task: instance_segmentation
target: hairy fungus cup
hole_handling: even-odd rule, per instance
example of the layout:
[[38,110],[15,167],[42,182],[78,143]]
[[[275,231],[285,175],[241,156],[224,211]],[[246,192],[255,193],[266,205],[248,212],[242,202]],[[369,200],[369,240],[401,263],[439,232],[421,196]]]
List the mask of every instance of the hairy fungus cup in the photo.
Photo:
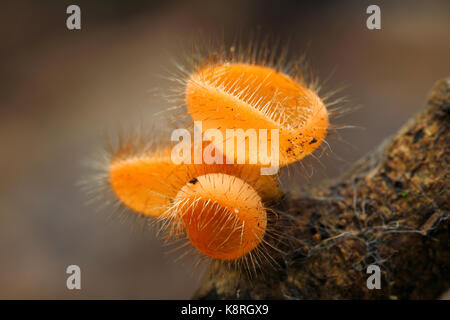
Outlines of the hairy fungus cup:
[[[328,126],[328,114],[325,105],[316,93],[289,76],[266,66],[241,63],[226,63],[202,66],[187,79],[185,94],[187,108],[194,121],[201,121],[204,130],[214,128],[222,130],[225,138],[227,129],[279,129],[279,155],[280,165],[285,165],[299,160],[316,150],[325,138]],[[231,151],[235,156],[235,150],[225,150],[224,154],[229,155]],[[270,145],[270,134],[267,138]]]
[[264,236],[267,222],[266,211],[258,194],[251,186],[244,181],[236,177],[220,173],[201,176],[187,184],[179,191],[175,199],[174,213],[182,220],[188,237],[193,246],[208,257],[223,260],[231,260],[241,258],[258,246]]

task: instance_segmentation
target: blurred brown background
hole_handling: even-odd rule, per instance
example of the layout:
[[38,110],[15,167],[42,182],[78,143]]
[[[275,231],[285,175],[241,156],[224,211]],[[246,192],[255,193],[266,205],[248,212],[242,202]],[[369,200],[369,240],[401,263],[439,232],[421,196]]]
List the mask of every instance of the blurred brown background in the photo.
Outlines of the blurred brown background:
[[[351,105],[364,106],[338,122],[365,128],[341,131],[346,144],[330,139],[334,154],[321,159],[325,168],[318,167],[313,178],[298,183],[313,183],[323,178],[334,177],[396,130],[412,115],[423,107],[429,90],[435,81],[450,74],[450,1],[352,1],[326,2],[322,1],[292,2],[250,0],[198,1],[9,1],[0,5],[0,56],[0,298],[147,298],[152,299],[189,298],[201,278],[202,270],[174,262],[175,256],[168,253],[152,232],[137,232],[132,225],[108,218],[108,210],[95,214],[96,208],[86,205],[86,197],[75,184],[87,171],[81,162],[102,146],[101,132],[121,120],[139,116],[149,117],[164,105],[151,93],[156,88],[165,89],[171,84],[162,78],[173,65],[172,57],[176,57],[181,44],[187,44],[204,34],[212,38],[224,36],[228,39],[259,27],[285,42],[289,39],[293,57],[307,52],[308,60],[317,75],[324,79],[334,71],[330,87],[348,85],[343,94],[351,96]],[[82,13],[82,28],[79,32],[66,30],[66,6],[78,3]],[[66,267],[71,264],[80,265],[82,272],[82,291],[66,290]],[[382,31],[366,30],[366,9],[369,4],[378,4],[381,8]]]

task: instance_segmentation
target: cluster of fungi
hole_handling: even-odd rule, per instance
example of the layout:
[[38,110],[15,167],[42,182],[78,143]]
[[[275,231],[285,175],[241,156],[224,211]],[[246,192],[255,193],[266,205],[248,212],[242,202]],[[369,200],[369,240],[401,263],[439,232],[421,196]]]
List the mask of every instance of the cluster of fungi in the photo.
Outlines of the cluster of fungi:
[[[121,203],[139,214],[161,222],[167,231],[166,236],[172,239],[184,239],[198,252],[211,259],[223,261],[241,261],[247,258],[255,260],[264,255],[263,244],[270,235],[271,222],[268,218],[269,204],[278,201],[282,194],[277,175],[261,175],[262,163],[239,163],[227,161],[211,164],[173,163],[171,156],[171,147],[163,145],[156,150],[149,150],[135,154],[116,154],[108,164],[108,185]],[[194,68],[183,81],[183,91],[185,106],[192,122],[201,121],[204,130],[215,129],[222,131],[224,136],[227,129],[256,129],[279,130],[278,152],[280,168],[299,161],[319,147],[326,137],[329,123],[327,108],[316,91],[303,80],[299,73],[289,75],[269,61],[257,61],[241,58],[219,58],[205,59]],[[215,152],[222,152],[224,161],[230,155],[216,147]]]

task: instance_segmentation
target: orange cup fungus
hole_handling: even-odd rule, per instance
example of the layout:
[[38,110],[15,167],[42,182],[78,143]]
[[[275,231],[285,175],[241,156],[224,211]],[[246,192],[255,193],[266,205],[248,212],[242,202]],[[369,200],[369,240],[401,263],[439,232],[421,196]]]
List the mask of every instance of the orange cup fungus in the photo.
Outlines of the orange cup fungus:
[[175,199],[174,214],[182,220],[188,237],[193,246],[208,257],[223,260],[231,260],[243,257],[257,246],[262,240],[265,233],[267,221],[266,212],[261,199],[257,192],[246,182],[236,177],[220,173],[202,175],[183,187],[178,193]]
[[[285,165],[300,160],[315,150],[325,138],[329,122],[327,110],[324,104],[315,92],[299,83],[289,76],[268,67],[258,65],[239,63],[225,63],[216,65],[202,66],[188,78],[185,92],[187,108],[194,121],[202,121],[203,130],[214,128],[222,130],[225,138],[225,130],[239,128],[244,130],[251,129],[279,129],[279,153],[280,165]],[[225,155],[232,151],[235,155],[234,150],[226,150]],[[267,136],[270,144],[270,135]]]

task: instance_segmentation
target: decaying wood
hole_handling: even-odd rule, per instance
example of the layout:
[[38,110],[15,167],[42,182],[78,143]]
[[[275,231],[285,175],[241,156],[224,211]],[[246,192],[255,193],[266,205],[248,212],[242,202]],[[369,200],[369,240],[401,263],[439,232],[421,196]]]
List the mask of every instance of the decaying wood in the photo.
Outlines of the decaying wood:
[[[449,150],[450,79],[438,81],[431,93],[427,107],[400,130],[396,136],[382,144],[379,148],[358,162],[352,170],[335,181],[308,191],[308,195],[298,199],[285,199],[281,209],[294,215],[296,220],[293,236],[301,240],[286,254],[278,258],[279,268],[266,268],[263,279],[249,279],[240,273],[218,265],[211,267],[194,298],[201,299],[260,299],[264,298],[289,299],[436,299],[450,287],[449,208],[450,197]],[[366,283],[368,277],[367,266],[372,264],[380,266],[382,277],[381,289],[368,290]]]

